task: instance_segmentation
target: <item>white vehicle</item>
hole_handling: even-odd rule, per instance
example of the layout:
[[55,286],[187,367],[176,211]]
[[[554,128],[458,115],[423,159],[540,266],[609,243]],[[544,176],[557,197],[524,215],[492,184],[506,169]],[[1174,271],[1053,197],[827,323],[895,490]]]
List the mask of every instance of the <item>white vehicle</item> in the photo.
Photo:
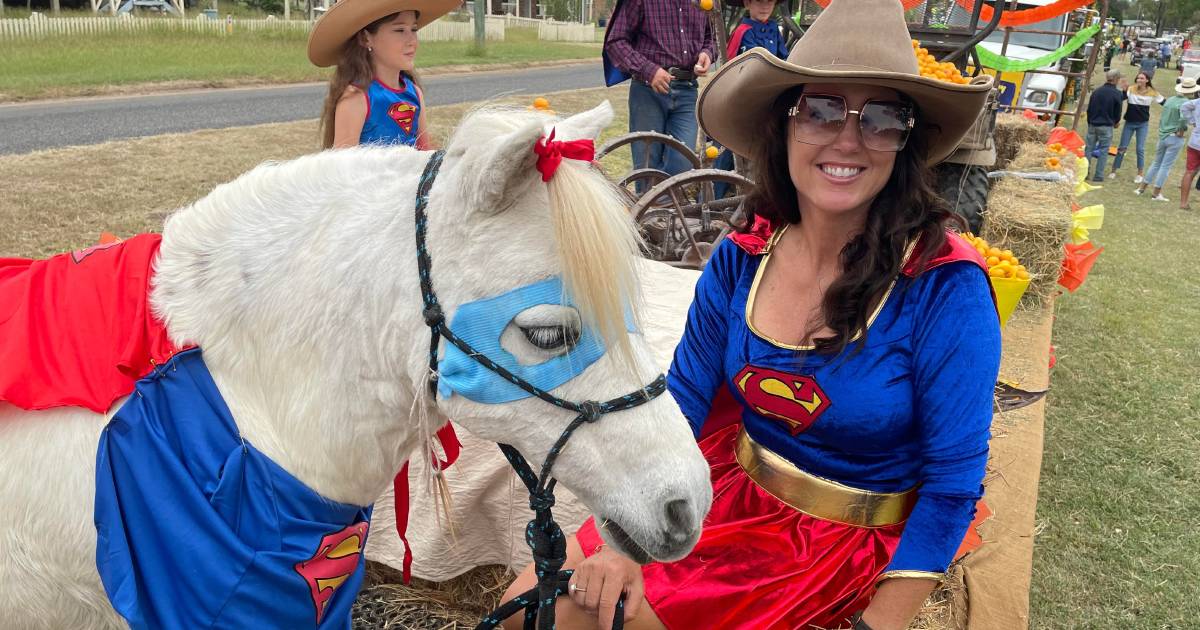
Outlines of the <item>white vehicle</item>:
[[[1021,97],[1016,104],[1018,108],[1032,107],[1037,108],[1060,109],[1062,96],[1067,84],[1067,76],[1027,72],[1023,81]],[[1059,48],[1068,38],[1058,35],[1014,31],[1009,34],[1008,44],[1004,53],[1006,57],[1024,60],[1031,60],[1045,55]],[[1068,15],[1062,15],[1051,19],[1029,25],[1028,30],[1066,32]],[[1000,54],[1004,36],[1004,31],[996,30],[980,45],[992,52]],[[1050,4],[1054,0],[1023,0],[1018,8],[1023,9]],[[1055,70],[1059,67],[1056,61],[1038,69]]]

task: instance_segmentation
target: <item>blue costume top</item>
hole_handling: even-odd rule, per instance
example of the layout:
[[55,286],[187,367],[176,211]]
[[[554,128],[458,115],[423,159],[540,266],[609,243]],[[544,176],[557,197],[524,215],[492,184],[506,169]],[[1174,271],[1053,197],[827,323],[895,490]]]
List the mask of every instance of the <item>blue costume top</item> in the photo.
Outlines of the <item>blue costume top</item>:
[[415,147],[419,131],[420,101],[415,85],[412,80],[402,76],[403,89],[398,91],[385,85],[377,79],[373,80],[365,91],[368,107],[367,115],[359,139],[360,144],[401,144]]
[[810,473],[860,489],[896,493],[919,485],[918,498],[887,571],[945,572],[972,520],[986,466],[994,386],[1000,359],[1000,331],[987,277],[974,262],[950,262],[911,276],[900,275],[869,322],[865,345],[856,353],[857,342],[835,357],[784,346],[755,332],[748,323],[758,278],[770,254],[751,255],[727,239],[717,247],[698,282],[685,330],[668,375],[668,387],[698,436],[719,387],[727,386],[739,404],[745,429],[755,441]]
[[785,39],[777,23],[772,20],[762,22],[744,16],[731,35],[727,47],[727,58],[731,58],[755,47],[761,47],[781,59],[787,59],[789,52],[785,43]]
[[176,355],[137,383],[131,396],[101,434],[97,458],[95,520],[98,533],[96,564],[111,603],[134,629],[250,628],[350,628],[350,610],[362,580],[370,509],[325,500],[239,437],[235,423],[203,361],[199,348]]

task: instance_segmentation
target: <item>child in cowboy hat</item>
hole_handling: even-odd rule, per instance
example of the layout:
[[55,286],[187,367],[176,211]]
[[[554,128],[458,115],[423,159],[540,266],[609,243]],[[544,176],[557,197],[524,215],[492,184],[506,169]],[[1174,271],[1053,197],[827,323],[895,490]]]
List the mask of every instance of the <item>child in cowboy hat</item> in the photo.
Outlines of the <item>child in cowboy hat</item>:
[[[569,602],[559,602],[559,628],[609,627],[618,595],[625,592],[627,628],[703,628],[744,629],[834,627],[904,629],[955,557],[982,493],[1001,333],[984,262],[964,240],[944,228],[954,218],[930,186],[930,167],[950,155],[980,114],[992,85],[990,76],[962,85],[921,77],[899,0],[833,0],[784,61],[757,47],[725,64],[698,97],[699,122],[715,140],[751,161],[756,188],[745,202],[749,218],[739,234],[717,245],[697,284],[686,327],[668,376],[668,387],[690,423],[711,466],[714,500],[697,544],[688,557],[639,565],[601,542],[624,533],[610,521],[588,521],[568,542]],[[531,566],[509,589],[521,593],[536,580]],[[671,519],[670,497],[664,497],[664,519]]]
[[311,62],[320,67],[336,65],[321,117],[322,148],[344,147],[367,143],[402,144],[423,148],[427,145],[422,93],[417,83],[414,64],[418,29],[447,13],[460,4],[460,0],[340,0],[319,20],[309,38],[308,55]]

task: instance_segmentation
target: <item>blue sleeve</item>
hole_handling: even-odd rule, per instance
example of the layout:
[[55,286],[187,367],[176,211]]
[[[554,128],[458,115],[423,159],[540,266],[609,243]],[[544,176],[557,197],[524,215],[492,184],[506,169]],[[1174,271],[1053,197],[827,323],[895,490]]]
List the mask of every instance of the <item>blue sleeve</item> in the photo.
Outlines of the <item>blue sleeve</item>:
[[716,248],[697,283],[682,337],[676,349],[668,374],[668,388],[698,437],[709,412],[712,401],[724,377],[723,359],[727,343],[731,297],[738,278],[739,261],[747,256],[733,242],[726,239]]
[[886,572],[901,571],[945,573],[974,516],[976,502],[982,495],[993,409],[994,384],[998,374],[1001,351],[1000,329],[987,278],[980,268],[970,263],[952,263],[930,271],[925,280],[930,283],[917,308],[913,336],[913,377],[916,429],[922,460],[917,502],[903,532],[897,549]]

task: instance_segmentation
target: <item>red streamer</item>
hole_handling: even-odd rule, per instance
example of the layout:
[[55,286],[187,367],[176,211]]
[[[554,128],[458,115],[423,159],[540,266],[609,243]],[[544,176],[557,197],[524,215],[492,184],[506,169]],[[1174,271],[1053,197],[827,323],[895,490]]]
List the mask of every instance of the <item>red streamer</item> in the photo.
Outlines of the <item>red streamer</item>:
[[[1016,11],[1005,11],[1002,15],[999,22],[999,27],[1028,25],[1062,15],[1093,3],[1095,0],[1058,0],[1055,2],[1044,6]],[[983,4],[980,14],[980,24],[990,23],[993,15],[993,8]],[[957,5],[971,12],[975,6],[973,0],[956,0]],[[906,8],[911,8],[905,0]]]
[[[900,0],[905,10],[910,10],[924,3],[925,0]],[[815,0],[816,3],[823,8],[827,8],[831,0]]]
[[1070,292],[1074,293],[1085,280],[1095,262],[1102,251],[1104,247],[1096,247],[1091,241],[1078,245],[1068,243],[1064,245],[1065,254],[1058,283]]

